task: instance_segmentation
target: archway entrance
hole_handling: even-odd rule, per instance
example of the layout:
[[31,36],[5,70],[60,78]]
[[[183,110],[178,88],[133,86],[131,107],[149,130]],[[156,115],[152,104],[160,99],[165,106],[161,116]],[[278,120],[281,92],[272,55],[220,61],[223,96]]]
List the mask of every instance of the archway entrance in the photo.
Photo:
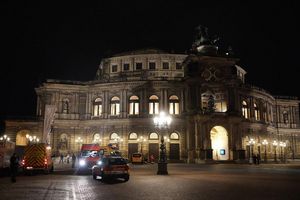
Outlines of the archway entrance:
[[211,145],[213,150],[213,159],[216,160],[228,160],[229,158],[228,138],[228,134],[225,128],[221,126],[216,126],[212,128],[210,132],[211,141]]
[[29,130],[19,130],[21,131],[17,132],[16,137],[16,145],[19,146],[26,146],[27,144],[27,142],[26,135],[31,133],[30,132]]

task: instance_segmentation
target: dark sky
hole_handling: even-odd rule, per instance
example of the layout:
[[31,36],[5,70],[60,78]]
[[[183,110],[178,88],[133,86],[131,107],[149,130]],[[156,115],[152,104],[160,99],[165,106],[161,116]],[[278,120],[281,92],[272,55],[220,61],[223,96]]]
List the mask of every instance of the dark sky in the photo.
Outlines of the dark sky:
[[[42,1],[38,3],[30,1],[7,1],[1,2],[1,45],[2,51],[0,80],[1,94],[1,117],[6,118],[10,116],[35,116],[36,98],[34,89],[39,83],[47,78],[55,79],[87,81],[94,78],[98,65],[103,57],[119,52],[149,47],[153,47],[180,53],[190,49],[193,40],[194,28],[200,24],[208,27],[209,35],[218,35],[221,39],[221,47],[232,46],[236,56],[240,59],[239,65],[247,71],[247,82],[256,86],[261,87],[276,95],[300,96],[297,68],[299,68],[299,21],[296,15],[299,10],[299,2],[286,0],[284,1],[271,1],[267,4],[260,1],[248,3],[235,2],[193,1],[183,1],[179,3],[175,1],[162,1],[158,3],[154,1],[133,1],[129,5],[127,1],[97,1],[97,3],[90,1],[59,3],[52,1]],[[195,4],[190,2],[200,2]]]

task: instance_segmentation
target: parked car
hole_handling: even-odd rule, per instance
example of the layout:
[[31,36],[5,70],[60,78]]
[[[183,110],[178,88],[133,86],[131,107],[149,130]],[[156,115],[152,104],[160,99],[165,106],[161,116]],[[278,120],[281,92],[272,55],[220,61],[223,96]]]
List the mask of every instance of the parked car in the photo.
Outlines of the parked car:
[[140,153],[133,153],[131,157],[131,162],[134,164],[143,164],[144,162],[143,155]]
[[92,167],[92,173],[93,179],[101,178],[99,180],[104,181],[110,179],[120,178],[124,179],[125,182],[129,180],[130,174],[129,166],[125,158],[118,156],[106,156],[98,160],[97,164]]

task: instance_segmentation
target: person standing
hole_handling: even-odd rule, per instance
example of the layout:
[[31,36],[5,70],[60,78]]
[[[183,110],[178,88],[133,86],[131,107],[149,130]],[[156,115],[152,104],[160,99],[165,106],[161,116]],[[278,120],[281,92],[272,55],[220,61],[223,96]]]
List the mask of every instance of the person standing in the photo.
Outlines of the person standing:
[[75,167],[76,157],[74,153],[72,155],[72,168],[74,168]]
[[61,160],[58,162],[63,164],[64,160],[63,161],[64,157],[63,154],[60,154],[60,159]]
[[11,180],[12,182],[16,182],[16,178],[18,170],[19,164],[19,159],[16,153],[13,153],[13,154],[10,159],[10,164],[11,176]]

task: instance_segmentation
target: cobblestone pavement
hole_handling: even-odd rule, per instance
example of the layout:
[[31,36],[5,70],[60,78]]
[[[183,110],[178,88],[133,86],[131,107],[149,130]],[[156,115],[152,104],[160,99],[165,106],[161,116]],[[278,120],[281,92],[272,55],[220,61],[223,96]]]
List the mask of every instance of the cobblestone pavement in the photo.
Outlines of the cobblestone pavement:
[[47,175],[41,174],[26,176],[21,175],[17,177],[17,183],[11,183],[9,177],[0,177],[0,199],[11,200],[35,199],[74,200],[105,199],[168,199],[172,200],[193,199],[274,199],[299,199],[300,165],[248,165],[226,164],[203,165],[191,164],[168,164],[169,175],[156,175],[157,164],[147,164],[145,165],[131,165],[131,176],[129,181],[124,183],[120,180],[112,181],[104,183],[93,180],[90,174],[79,175],[67,165],[62,165],[52,174]]

